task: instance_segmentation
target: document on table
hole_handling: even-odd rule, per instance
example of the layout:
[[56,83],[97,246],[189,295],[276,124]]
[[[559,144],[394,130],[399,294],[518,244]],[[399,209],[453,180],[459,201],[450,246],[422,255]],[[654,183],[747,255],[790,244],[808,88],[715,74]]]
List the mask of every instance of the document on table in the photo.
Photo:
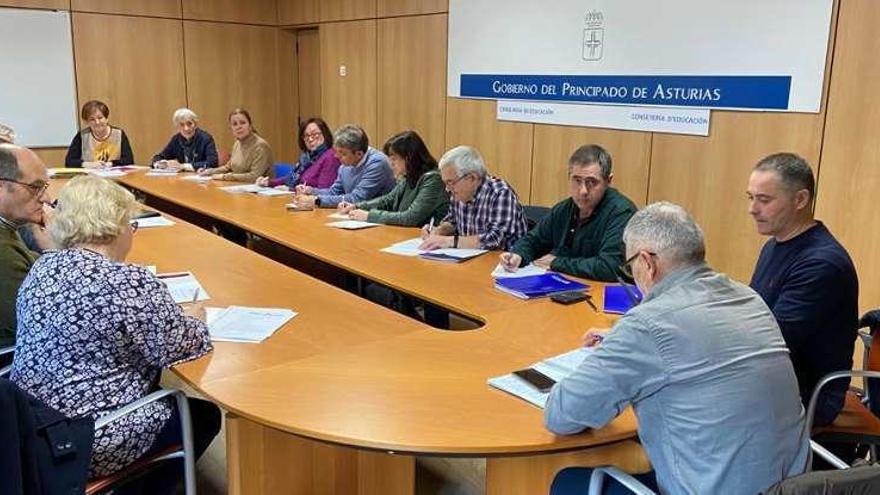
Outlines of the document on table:
[[231,306],[219,313],[213,312],[208,328],[212,340],[221,341],[259,343],[272,335],[288,321],[298,315],[294,311],[286,309]]
[[242,185],[236,185],[220,187],[221,190],[232,193],[243,193],[241,192],[257,193],[263,190],[263,187],[255,184],[244,184]]
[[433,256],[437,259],[444,258],[453,261],[463,261],[480,255],[488,251],[481,249],[447,248],[428,250],[418,249],[423,242],[422,238],[414,238],[408,240],[399,242],[380,250],[380,251],[392,254],[411,257],[424,255]]
[[176,223],[169,219],[162,216],[153,216],[155,217],[150,217],[132,220],[137,222],[139,228],[146,228],[159,227],[172,226]]
[[180,180],[182,180],[197,182],[208,182],[214,179],[210,176],[204,176],[193,174],[193,175],[182,176]]
[[527,265],[524,267],[520,267],[517,271],[513,272],[508,271],[499,263],[492,272],[491,275],[494,278],[517,278],[545,274],[546,270],[532,264]]
[[256,193],[257,194],[270,197],[275,196],[291,195],[294,194],[294,191],[277,189],[273,188],[264,188]]
[[166,284],[173,299],[177,303],[192,302],[197,290],[198,292],[198,301],[206,300],[210,299],[208,292],[203,288],[195,277],[191,272],[178,272],[176,273],[168,273],[158,274],[157,277]]
[[95,170],[90,170],[89,173],[96,176],[106,178],[113,178],[124,177],[127,173],[121,170],[105,169],[107,170],[99,169]]
[[337,228],[349,230],[355,230],[369,228],[379,226],[380,224],[361,221],[351,220],[346,220],[344,221],[340,221],[328,223],[325,225]]
[[408,240],[399,242],[385,248],[380,249],[380,251],[392,254],[414,257],[415,256],[419,256],[426,251],[417,248],[424,242],[421,238],[414,238]]
[[328,214],[328,218],[344,220],[348,220],[349,219],[349,215],[345,213],[337,212],[335,212],[329,215]]
[[178,174],[178,170],[169,169],[155,169],[151,170],[144,175],[148,176],[175,176]]
[[[594,352],[594,348],[579,348],[544,360],[529,367],[542,373],[557,382],[572,374],[583,361]],[[549,396],[549,392],[544,393],[539,391],[536,387],[513,373],[488,379],[487,383],[491,386],[520,398],[538,407],[543,409]]]

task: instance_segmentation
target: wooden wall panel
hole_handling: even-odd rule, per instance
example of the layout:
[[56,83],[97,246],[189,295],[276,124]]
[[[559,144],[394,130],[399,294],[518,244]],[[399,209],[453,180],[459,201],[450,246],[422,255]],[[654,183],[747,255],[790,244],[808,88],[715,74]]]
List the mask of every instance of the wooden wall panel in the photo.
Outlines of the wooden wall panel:
[[181,7],[180,0],[128,0],[124,1],[114,0],[71,0],[71,4],[72,10],[77,11],[101,13],[106,14],[117,14],[180,18],[181,16]]
[[70,0],[0,0],[0,7],[10,7],[33,8],[43,9],[64,10],[70,10]]
[[[298,29],[297,34],[298,49],[297,54],[297,74],[299,105],[298,104],[300,121],[316,116],[322,116],[321,101],[321,73],[320,40],[319,29]],[[328,125],[333,128],[337,123],[328,121]]]
[[880,267],[877,248],[880,244],[880,217],[877,210],[877,192],[880,188],[880,139],[880,107],[874,95],[875,84],[865,84],[880,77],[880,60],[876,55],[880,49],[880,38],[876,34],[880,26],[880,12],[874,0],[847,0],[841,2],[832,79],[830,84],[827,115],[818,185],[816,213],[848,250],[857,267],[860,281],[860,307],[864,310],[880,307],[880,286],[874,281]]
[[110,107],[110,123],[124,129],[130,141],[137,163],[144,164],[165,145],[173,132],[171,117],[174,109],[187,105],[183,62],[182,27],[179,21],[151,18],[73,13],[73,35],[79,104],[91,99],[100,99]]
[[282,25],[311,24],[319,22],[320,18],[320,0],[278,0],[278,23]]
[[707,244],[707,258],[714,267],[742,281],[749,281],[761,245],[766,239],[757,234],[752,218],[748,215],[745,193],[751,168],[763,157],[774,152],[789,151],[802,155],[813,164],[817,163],[821,141],[823,114],[790,114],[735,112],[713,112],[709,138],[655,134],[653,140],[648,202],[663,200],[675,202],[687,208],[704,230]]
[[[496,121],[496,105],[495,101],[447,98],[446,143],[446,150],[459,145],[471,145],[479,150],[492,174],[502,177],[514,187],[522,203],[526,204],[530,202],[532,144],[534,125],[525,123],[503,122]],[[438,160],[443,153],[438,151]]]
[[67,148],[34,148],[33,151],[42,159],[46,166],[50,168],[55,167],[63,167],[65,158],[67,152]]
[[324,22],[376,18],[377,8],[376,0],[320,0],[320,21]]
[[194,20],[204,20],[234,22],[256,24],[277,25],[278,18],[276,0],[252,0],[245,2],[237,0],[182,0],[184,18]]
[[[359,124],[366,130],[373,146],[381,146],[377,138],[377,81],[376,20],[371,20],[324,24],[320,28],[321,82],[322,86],[321,105],[323,115],[334,128],[347,123]],[[341,66],[345,67],[346,76],[339,75]]]
[[228,128],[227,118],[230,111],[237,107],[243,107],[249,111],[255,127],[274,149],[282,149],[281,140],[290,138],[280,133],[279,121],[277,60],[276,28],[191,21],[184,21],[186,51],[186,61],[187,87],[190,107],[201,115],[201,124],[213,134],[219,148],[230,151],[233,139]]
[[568,178],[568,161],[572,153],[579,147],[586,144],[598,144],[604,147],[612,156],[613,185],[640,206],[644,206],[647,198],[647,192],[651,139],[651,133],[590,128],[541,125],[535,125],[534,147],[532,155],[532,169],[531,204],[538,205],[551,206],[570,194]]
[[446,57],[446,43],[439,43],[446,35],[448,17],[444,14],[379,20],[379,61],[378,110],[379,140],[383,142],[392,135],[403,130],[412,129],[419,133],[435,156],[442,154],[445,139]]
[[297,32],[278,29],[277,33],[278,53],[278,77],[279,87],[278,104],[279,140],[274,144],[274,161],[292,163],[298,159],[299,153],[297,141],[299,108],[298,104],[297,67],[298,63],[296,51]]
[[412,15],[438,13],[448,12],[448,0],[378,0],[377,10],[378,18],[405,15]]

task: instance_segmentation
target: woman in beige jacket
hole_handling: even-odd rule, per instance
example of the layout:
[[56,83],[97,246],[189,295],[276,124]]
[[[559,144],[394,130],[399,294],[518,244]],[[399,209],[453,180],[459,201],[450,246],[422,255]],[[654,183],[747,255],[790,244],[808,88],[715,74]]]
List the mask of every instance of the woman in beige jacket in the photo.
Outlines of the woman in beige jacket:
[[237,108],[230,113],[229,118],[230,127],[235,140],[229,160],[223,165],[219,167],[199,170],[199,175],[211,175],[216,179],[223,180],[247,182],[253,183],[258,177],[267,176],[273,161],[271,148],[267,142],[259,136],[253,127],[250,115],[245,109]]

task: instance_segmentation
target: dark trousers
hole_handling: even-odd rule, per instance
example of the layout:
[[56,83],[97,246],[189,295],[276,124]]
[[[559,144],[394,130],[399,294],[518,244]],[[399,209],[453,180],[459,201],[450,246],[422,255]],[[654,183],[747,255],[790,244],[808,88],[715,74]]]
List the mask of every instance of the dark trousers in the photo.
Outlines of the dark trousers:
[[[564,469],[557,474],[551,486],[550,495],[588,495],[589,481],[593,471],[593,468],[578,467]],[[614,479],[606,475],[602,492],[603,495],[630,495],[633,493]],[[632,476],[655,492],[659,493],[654,471],[648,473],[634,475]]]
[[[115,494],[124,495],[154,495],[173,494],[178,484],[183,478],[183,459],[172,459],[158,465],[143,475],[113,490]],[[220,430],[221,416],[219,408],[211,402],[192,398],[188,398],[191,418],[195,455],[196,459],[200,458]],[[173,415],[160,432],[150,450],[144,457],[152,455],[174,445],[181,444],[182,434],[179,416],[175,407]]]

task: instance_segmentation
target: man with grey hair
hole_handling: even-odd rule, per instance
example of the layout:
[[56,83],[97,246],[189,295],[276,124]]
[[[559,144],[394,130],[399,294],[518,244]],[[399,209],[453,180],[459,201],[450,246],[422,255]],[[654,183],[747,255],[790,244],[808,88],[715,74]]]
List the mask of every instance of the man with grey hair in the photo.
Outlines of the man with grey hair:
[[333,145],[335,153],[341,164],[338,170],[336,181],[328,188],[316,188],[301,184],[296,186],[295,203],[307,205],[312,204],[320,207],[331,208],[339,206],[345,207],[383,195],[390,191],[396,183],[387,155],[370,146],[366,132],[359,126],[348,124],[336,130]]
[[218,167],[219,162],[218,155],[213,137],[198,126],[198,115],[188,108],[180,108],[173,113],[172,121],[178,131],[170,140],[163,150],[154,156],[152,160],[152,167],[159,169],[193,171]]
[[[761,492],[781,479],[804,472],[810,457],[810,447],[795,377],[779,327],[763,300],[752,289],[712,270],[705,262],[705,249],[702,231],[682,207],[666,202],[651,204],[631,217],[623,235],[628,258],[624,265],[646,297],[620,319],[602,340],[592,331],[585,336],[587,346],[596,346],[574,373],[553,386],[545,408],[546,427],[558,434],[574,434],[589,428],[601,428],[631,404],[638,419],[639,436],[655,471],[660,493],[705,493],[750,494]],[[582,468],[560,476],[558,485],[585,473]]]
[[459,146],[446,152],[439,162],[441,177],[452,200],[448,213],[438,226],[425,226],[422,231],[423,242],[419,249],[458,248],[477,248],[491,250],[507,250],[527,232],[527,225],[523,209],[513,188],[502,179],[489,175],[484,162],[477,150],[469,146]]
[[[802,158],[792,153],[777,153],[760,160],[751,173],[748,186],[749,212],[754,218],[758,232],[771,237],[765,244],[756,265],[750,285],[764,300],[774,313],[786,341],[798,380],[803,403],[808,404],[817,382],[829,372],[852,369],[852,358],[858,328],[858,281],[854,265],[847,252],[823,223],[814,219],[813,210],[815,183],[810,165]],[[843,407],[849,379],[839,379],[824,387],[817,404],[814,424],[825,425],[831,423]]]
[[500,255],[501,264],[507,271],[516,271],[519,267],[532,263],[543,268],[601,281],[615,281],[618,275],[613,272],[624,260],[621,237],[626,223],[637,210],[635,204],[610,185],[613,178],[611,155],[603,148],[595,143],[579,147],[569,159],[568,170],[570,197],[556,204],[545,217],[507,252]]
[[27,248],[18,233],[18,228],[28,224],[40,225],[44,224],[44,197],[48,184],[48,172],[41,159],[31,150],[8,144],[1,144],[0,149],[0,348],[15,344],[16,318],[16,300],[18,289],[39,255]]

